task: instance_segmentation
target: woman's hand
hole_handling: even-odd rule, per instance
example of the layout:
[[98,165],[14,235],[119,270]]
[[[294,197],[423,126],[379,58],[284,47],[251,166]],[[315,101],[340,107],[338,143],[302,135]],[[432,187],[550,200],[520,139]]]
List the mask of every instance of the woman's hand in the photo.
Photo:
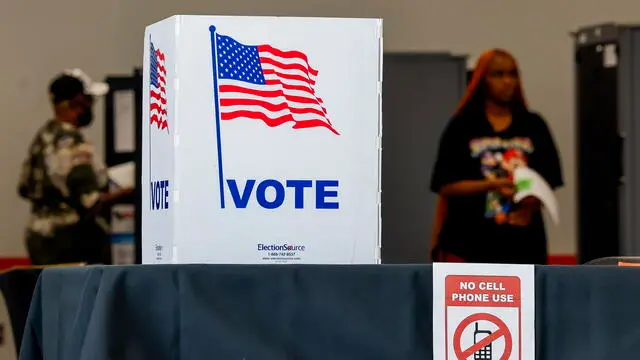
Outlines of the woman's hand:
[[509,224],[513,226],[528,226],[531,222],[534,212],[538,211],[541,205],[540,201],[536,198],[532,197],[527,197],[521,201],[516,209],[509,213]]
[[505,178],[497,178],[499,179],[490,180],[493,191],[496,191],[502,195],[502,196],[510,199],[515,195],[516,191],[515,185],[511,179]]
[[533,211],[529,208],[523,207],[515,210],[509,213],[508,218],[508,223],[513,226],[517,226],[522,227],[528,226],[531,222]]

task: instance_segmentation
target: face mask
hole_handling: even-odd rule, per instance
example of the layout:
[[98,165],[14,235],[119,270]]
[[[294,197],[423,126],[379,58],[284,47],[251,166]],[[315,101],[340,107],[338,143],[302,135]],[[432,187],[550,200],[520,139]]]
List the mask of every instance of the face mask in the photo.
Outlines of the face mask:
[[93,115],[92,110],[91,108],[87,108],[84,112],[79,115],[77,119],[77,125],[80,127],[84,127],[88,126],[92,123],[93,119]]

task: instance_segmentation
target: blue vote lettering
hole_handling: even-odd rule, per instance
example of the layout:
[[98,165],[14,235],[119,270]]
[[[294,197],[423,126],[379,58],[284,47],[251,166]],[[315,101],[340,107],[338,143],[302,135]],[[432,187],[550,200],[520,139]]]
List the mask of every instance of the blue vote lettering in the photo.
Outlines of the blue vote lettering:
[[169,209],[169,180],[160,180],[158,181],[151,181],[151,188],[150,186],[151,194],[150,198],[151,200],[151,210],[160,210]]
[[[293,207],[296,209],[303,209],[305,204],[305,189],[315,187],[315,207],[317,209],[339,209],[338,194],[339,180],[287,180],[283,183],[274,179],[269,179],[263,180],[256,185],[257,180],[253,179],[248,179],[243,187],[239,186],[237,180],[233,179],[227,179],[227,184],[236,209],[237,208],[243,209],[247,207],[252,198],[252,196],[255,192],[255,200],[259,206],[265,209],[276,209],[281,207],[285,202],[288,194],[293,194]],[[267,195],[267,192],[275,194],[270,200]],[[288,191],[288,189],[293,189],[293,191]]]

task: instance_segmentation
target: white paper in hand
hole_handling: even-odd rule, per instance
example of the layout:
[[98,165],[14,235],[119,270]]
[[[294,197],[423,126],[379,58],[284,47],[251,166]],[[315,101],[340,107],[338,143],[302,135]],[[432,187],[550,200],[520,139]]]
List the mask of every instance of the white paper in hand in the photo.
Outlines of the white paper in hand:
[[121,164],[108,168],[108,174],[110,181],[120,188],[125,189],[131,189],[135,188],[135,162],[129,162]]
[[514,197],[514,202],[518,202],[527,197],[532,196],[538,198],[541,202],[543,206],[548,212],[553,222],[557,225],[559,222],[559,212],[558,203],[553,191],[547,182],[541,175],[530,168],[526,167],[520,167],[515,170],[514,174],[514,178],[517,189],[517,192]]

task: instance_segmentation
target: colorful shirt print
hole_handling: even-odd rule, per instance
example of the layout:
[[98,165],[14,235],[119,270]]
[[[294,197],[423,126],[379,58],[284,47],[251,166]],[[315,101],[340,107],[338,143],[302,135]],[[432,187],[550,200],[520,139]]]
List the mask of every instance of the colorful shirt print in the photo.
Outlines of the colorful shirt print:
[[[483,138],[475,139],[470,142],[470,148],[472,156],[480,159],[481,172],[486,179],[495,180],[493,179],[507,178],[513,180],[513,174],[518,167],[526,166],[528,157],[533,151],[533,146],[530,138],[522,138],[518,137],[509,139],[505,139],[497,137]],[[507,216],[512,206],[512,201],[504,197],[498,192],[488,192],[485,208],[485,217],[494,219],[497,224],[504,224],[508,221]]]

